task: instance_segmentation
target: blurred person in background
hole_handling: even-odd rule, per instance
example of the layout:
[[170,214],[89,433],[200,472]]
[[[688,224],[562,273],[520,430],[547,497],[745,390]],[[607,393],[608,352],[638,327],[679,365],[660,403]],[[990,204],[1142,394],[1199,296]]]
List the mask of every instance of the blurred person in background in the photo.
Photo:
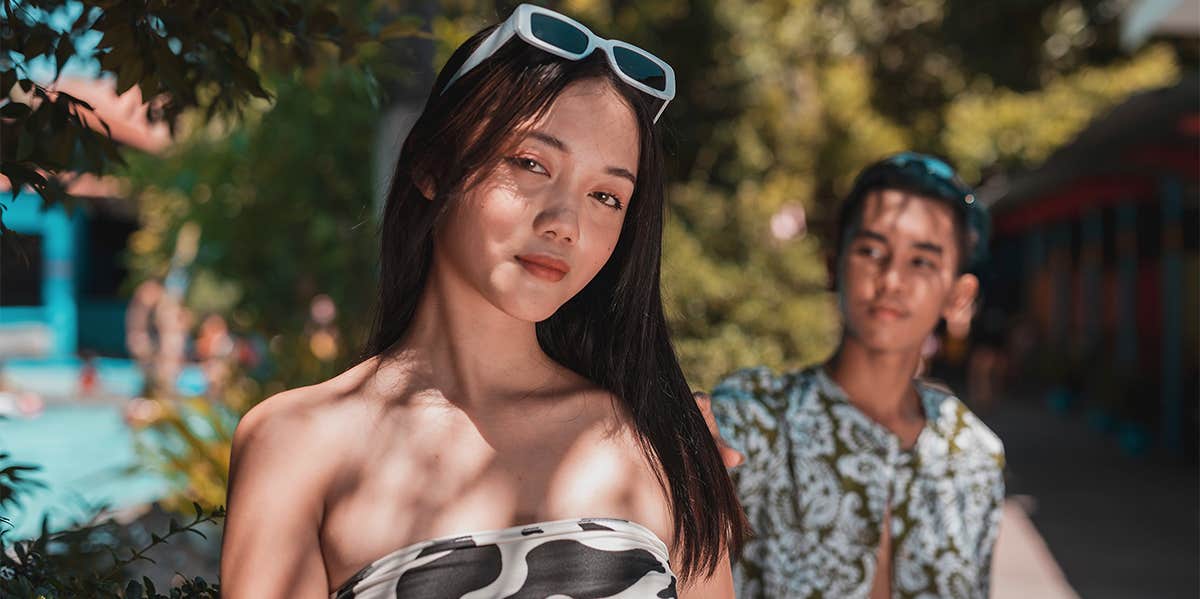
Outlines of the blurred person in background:
[[406,597],[515,596],[733,597],[728,555],[740,546],[744,522],[733,487],[671,347],[659,288],[665,178],[657,119],[674,93],[674,73],[663,61],[630,44],[602,39],[560,13],[523,4],[503,23],[474,34],[449,59],[401,151],[383,218],[379,303],[368,359],[330,381],[272,396],[245,415],[234,437],[221,574],[223,595],[230,597]]
[[141,395],[148,395],[154,380],[154,365],[159,346],[159,334],[157,330],[155,313],[165,291],[161,282],[155,279],[150,279],[138,284],[135,288],[125,314],[126,343],[129,353],[136,361],[143,375],[145,383]]
[[205,380],[205,394],[211,401],[220,401],[233,370],[234,360],[235,341],[230,332],[227,321],[219,314],[209,314],[201,321],[194,345],[196,358],[200,363]]
[[[948,164],[925,154],[901,153],[863,169],[839,209],[830,269],[844,330],[838,347],[826,363],[779,375],[761,367],[737,372],[721,381],[711,393],[711,423],[728,465],[737,465],[732,473],[754,534],[734,568],[735,588],[742,599],[790,597],[884,598],[893,597],[987,597],[989,570],[1004,493],[1002,444],[947,388],[916,378],[924,346],[942,320],[950,330],[963,334],[970,323],[979,280],[968,272],[987,240],[987,215]],[[700,393],[698,401],[707,412],[709,398]]]

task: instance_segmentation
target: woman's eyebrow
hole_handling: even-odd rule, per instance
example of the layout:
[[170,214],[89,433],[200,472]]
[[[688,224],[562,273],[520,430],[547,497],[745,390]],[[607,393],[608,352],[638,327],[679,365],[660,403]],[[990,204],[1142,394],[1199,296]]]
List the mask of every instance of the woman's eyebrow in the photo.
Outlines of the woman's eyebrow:
[[627,179],[636,186],[636,176],[627,169],[619,167],[610,166],[605,169],[608,174]]
[[565,143],[560,139],[552,135],[539,131],[531,131],[529,136],[570,155],[571,151]]
[[[571,149],[560,139],[547,133],[540,131],[531,131],[528,136],[542,142],[566,154],[571,154]],[[636,176],[628,169],[622,167],[608,166],[605,171],[611,175],[627,179],[636,186]]]

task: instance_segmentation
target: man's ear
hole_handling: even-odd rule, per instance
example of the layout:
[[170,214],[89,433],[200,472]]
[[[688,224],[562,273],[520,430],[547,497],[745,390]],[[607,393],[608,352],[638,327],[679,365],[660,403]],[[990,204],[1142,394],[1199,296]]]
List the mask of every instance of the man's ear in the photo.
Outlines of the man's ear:
[[969,331],[970,324],[974,313],[975,301],[978,296],[980,284],[978,278],[972,274],[963,274],[958,276],[953,285],[950,296],[943,310],[942,316],[946,321],[948,330],[963,331]]

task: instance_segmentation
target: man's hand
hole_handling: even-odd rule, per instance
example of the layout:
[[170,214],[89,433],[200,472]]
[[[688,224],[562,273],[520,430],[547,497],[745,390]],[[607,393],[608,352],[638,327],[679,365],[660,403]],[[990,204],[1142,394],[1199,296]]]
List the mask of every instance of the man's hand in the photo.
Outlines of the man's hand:
[[710,432],[717,446],[723,462],[726,468],[732,468],[742,464],[745,460],[744,455],[728,445],[721,436],[711,406],[711,398],[706,392],[698,391],[692,394],[702,414]]

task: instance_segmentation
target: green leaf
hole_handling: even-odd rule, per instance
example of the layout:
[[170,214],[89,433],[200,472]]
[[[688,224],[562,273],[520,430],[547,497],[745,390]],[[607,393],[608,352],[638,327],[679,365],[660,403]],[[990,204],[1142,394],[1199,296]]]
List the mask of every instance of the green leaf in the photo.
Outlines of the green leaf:
[[146,588],[147,594],[150,597],[157,597],[157,591],[155,586],[152,580],[144,576],[142,581]]
[[434,39],[434,35],[430,32],[423,30],[424,24],[420,19],[410,18],[400,18],[380,30],[377,36],[379,40],[384,40],[404,38]]
[[68,35],[64,35],[60,37],[55,53],[56,70],[55,75],[56,79],[60,75],[64,66],[69,59],[75,55],[75,47],[72,41]]
[[24,119],[32,113],[32,108],[26,104],[14,101],[10,101],[9,103],[0,108],[0,117],[18,119]]
[[271,100],[270,94],[264,89],[261,86],[258,74],[238,57],[231,57],[229,64],[234,79],[244,90],[257,97],[264,99]]
[[340,17],[330,9],[322,7],[316,10],[310,17],[308,22],[309,30],[316,34],[325,34],[333,31],[340,27]]
[[49,154],[49,158],[55,163],[65,168],[71,167],[70,162],[76,146],[77,134],[79,129],[72,127],[65,127],[58,132]]
[[70,103],[90,111],[95,111],[91,104],[70,94],[60,90],[58,93],[59,99],[64,99]]
[[43,189],[46,187],[46,180],[44,176],[24,164],[12,161],[4,161],[0,163],[0,173],[9,178],[12,183],[12,188],[14,198],[19,193],[20,189],[19,185],[28,185],[36,190]]
[[126,586],[123,595],[124,599],[143,599],[143,587],[141,583],[131,580]]
[[17,78],[16,73],[14,69],[9,69],[7,70],[0,70],[0,92],[6,96],[9,94],[16,84]]
[[37,146],[36,142],[37,140],[36,134],[29,132],[27,128],[23,128],[19,135],[15,158],[20,161],[25,161],[30,159],[34,152]]
[[53,46],[59,35],[56,31],[44,24],[37,24],[29,30],[28,34],[23,44],[18,43],[12,50],[24,56],[27,61],[44,54],[48,53]]
[[122,95],[140,80],[143,70],[143,64],[141,60],[126,60],[120,68],[117,76],[116,95]]

